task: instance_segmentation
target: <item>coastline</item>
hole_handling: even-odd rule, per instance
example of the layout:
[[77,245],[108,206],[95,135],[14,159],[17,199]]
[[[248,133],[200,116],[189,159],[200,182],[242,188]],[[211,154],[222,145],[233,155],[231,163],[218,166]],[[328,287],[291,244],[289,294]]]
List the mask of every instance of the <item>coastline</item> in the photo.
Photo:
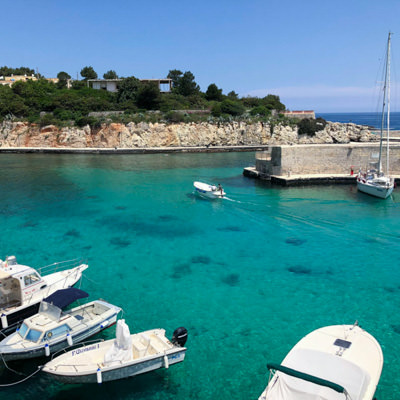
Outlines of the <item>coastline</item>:
[[230,146],[200,146],[164,147],[129,148],[99,148],[87,147],[83,148],[65,147],[0,147],[0,153],[30,153],[53,154],[102,154],[106,155],[125,154],[152,154],[175,153],[212,153],[235,152],[251,152],[267,150],[269,146],[267,145],[242,145],[236,146],[232,145]]

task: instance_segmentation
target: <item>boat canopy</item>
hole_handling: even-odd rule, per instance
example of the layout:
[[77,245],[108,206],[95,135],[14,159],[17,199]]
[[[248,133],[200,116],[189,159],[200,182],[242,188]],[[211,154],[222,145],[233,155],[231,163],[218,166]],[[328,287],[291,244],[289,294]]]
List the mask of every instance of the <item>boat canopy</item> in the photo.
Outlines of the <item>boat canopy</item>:
[[[290,352],[284,360],[279,369],[276,364],[272,364],[276,372],[274,379],[276,379],[275,384],[270,387],[267,398],[271,400],[283,399],[288,400],[342,400],[346,398],[354,400],[362,400],[370,382],[371,378],[367,371],[341,356],[315,350],[300,348]],[[281,367],[288,368],[283,372]]]
[[279,371],[291,376],[308,381],[314,383],[318,385],[325,386],[334,390],[339,393],[344,393],[345,389],[342,386],[330,381],[323,379],[301,372],[295,370],[287,367],[281,366],[283,365],[273,363],[269,363],[266,367],[270,370],[274,370]]
[[61,309],[67,306],[75,301],[79,299],[89,297],[88,293],[76,288],[67,288],[58,290],[48,297],[42,300],[46,302],[60,308]]

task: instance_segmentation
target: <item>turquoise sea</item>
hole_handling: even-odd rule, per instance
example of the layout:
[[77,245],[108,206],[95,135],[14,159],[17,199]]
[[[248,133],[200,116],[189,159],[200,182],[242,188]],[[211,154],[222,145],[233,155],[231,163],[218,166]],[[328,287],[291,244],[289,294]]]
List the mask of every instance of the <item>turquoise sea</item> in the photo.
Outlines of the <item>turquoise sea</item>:
[[[210,400],[257,399],[267,383],[267,362],[280,362],[291,348],[306,334],[322,326],[337,324],[351,324],[356,320],[380,342],[386,360],[376,396],[380,400],[400,399],[400,270],[399,266],[400,212],[397,193],[386,201],[375,199],[359,193],[353,185],[283,188],[243,177],[243,167],[254,164],[254,153],[224,153],[218,154],[126,155],[0,155],[0,257],[13,254],[22,263],[36,267],[71,258],[85,257],[90,265],[82,282],[82,288],[90,293],[90,300],[102,298],[122,307],[132,332],[165,327],[169,338],[176,327],[185,326],[189,332],[186,361],[170,368],[125,380],[99,385],[62,385],[41,373],[16,387],[0,388],[1,398],[37,400],[60,399]],[[192,195],[194,180],[222,183],[230,199],[207,201]],[[27,373],[36,370],[36,362],[9,363],[13,369]],[[22,378],[0,366],[0,383],[16,381]],[[114,326],[100,334],[104,338],[113,338],[115,331]]]

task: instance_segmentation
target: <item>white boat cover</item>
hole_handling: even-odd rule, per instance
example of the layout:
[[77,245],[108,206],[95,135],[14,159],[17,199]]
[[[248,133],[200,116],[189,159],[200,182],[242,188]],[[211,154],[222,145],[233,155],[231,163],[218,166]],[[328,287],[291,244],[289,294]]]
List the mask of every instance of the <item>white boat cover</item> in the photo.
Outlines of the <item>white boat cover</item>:
[[124,319],[122,319],[117,322],[116,333],[116,338],[113,343],[111,347],[107,352],[104,357],[104,364],[109,366],[116,363],[126,362],[131,360],[133,355],[132,350],[132,340],[129,328]]
[[[282,365],[307,374],[330,381],[339,385],[343,386],[349,395],[351,400],[362,400],[371,378],[368,373],[349,361],[341,357],[335,355],[308,349],[299,349],[290,353]],[[270,382],[265,399],[272,400],[343,400],[347,398],[343,393],[339,393],[330,388],[315,384],[280,372],[276,372],[274,379]],[[274,385],[275,377],[278,377]]]

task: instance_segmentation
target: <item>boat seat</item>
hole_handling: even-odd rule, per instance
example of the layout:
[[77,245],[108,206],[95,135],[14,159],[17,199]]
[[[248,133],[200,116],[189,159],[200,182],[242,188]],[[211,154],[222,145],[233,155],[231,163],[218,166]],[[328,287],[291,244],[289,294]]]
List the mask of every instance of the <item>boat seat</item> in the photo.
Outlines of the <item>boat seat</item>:
[[133,348],[139,357],[141,357],[145,356],[146,353],[149,346],[150,339],[148,340],[147,341],[145,337],[140,336],[139,339],[140,340],[133,340],[132,344]]
[[164,353],[167,348],[167,347],[157,336],[153,335],[152,334],[151,346],[156,353]]

